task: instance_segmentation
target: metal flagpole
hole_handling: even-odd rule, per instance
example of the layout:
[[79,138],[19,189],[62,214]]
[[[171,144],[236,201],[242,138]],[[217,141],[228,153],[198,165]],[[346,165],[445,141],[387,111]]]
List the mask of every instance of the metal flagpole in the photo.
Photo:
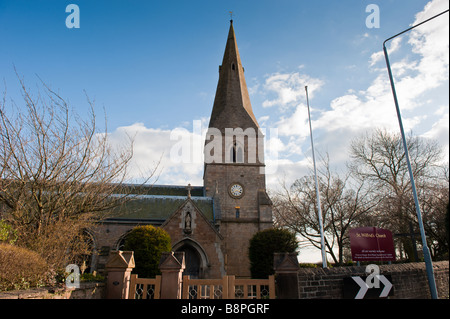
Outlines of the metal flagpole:
[[399,105],[396,92],[392,73],[386,47],[386,42],[406,32],[447,12],[450,10],[447,10],[403,31],[387,39],[383,43],[383,48],[390,81],[392,91],[398,119],[406,159],[409,173],[412,190],[414,199],[419,226],[422,241],[423,251],[427,275],[431,296],[434,300],[438,298],[432,262],[430,252],[427,243],[424,228],[422,217],[418,200],[414,178],[410,162],[409,154],[404,131],[400,111]]
[[305,86],[307,105],[309,122],[312,153],[314,169],[315,179],[315,183],[317,202],[318,210],[319,226],[320,230],[321,244],[322,260],[323,268],[327,268],[327,263],[325,247],[324,236],[323,226],[322,215],[321,209],[320,194],[317,176],[315,156],[314,149],[313,135],[312,130],[310,112],[308,93],[307,86]]

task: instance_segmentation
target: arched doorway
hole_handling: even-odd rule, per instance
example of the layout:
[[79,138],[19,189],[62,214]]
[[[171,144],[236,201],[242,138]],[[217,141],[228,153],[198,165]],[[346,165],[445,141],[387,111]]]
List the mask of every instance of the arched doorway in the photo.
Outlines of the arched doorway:
[[199,278],[200,272],[200,261],[201,263],[200,257],[196,249],[195,250],[192,246],[186,245],[184,245],[179,249],[176,251],[181,251],[185,253],[185,265],[186,267],[183,273],[183,275],[188,275],[192,278],[195,279]]
[[208,265],[207,257],[204,251],[200,245],[194,241],[189,239],[185,239],[178,243],[173,246],[173,251],[181,251],[185,253],[185,269],[182,275],[189,275],[193,279],[200,279],[204,278]]

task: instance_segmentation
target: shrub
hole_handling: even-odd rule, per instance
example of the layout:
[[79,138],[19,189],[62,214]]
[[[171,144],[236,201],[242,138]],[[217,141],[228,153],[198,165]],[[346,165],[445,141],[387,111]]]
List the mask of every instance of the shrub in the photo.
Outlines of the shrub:
[[48,279],[48,266],[42,257],[35,252],[24,248],[4,243],[0,243],[0,290],[16,290],[33,288],[45,285]]
[[251,268],[250,269],[252,278],[266,278],[270,275],[274,274],[273,263],[275,252],[283,252],[292,253],[296,251],[298,244],[294,234],[284,229],[268,229],[256,233],[250,240],[249,252],[249,256]]
[[153,277],[160,274],[159,268],[158,267],[162,252],[167,252],[171,250],[171,239],[169,235],[165,230],[149,225],[137,226],[125,237],[124,250],[130,250],[134,251],[134,257],[136,266],[133,271],[133,273],[137,273],[140,277]]
[[105,277],[101,276],[103,275],[88,273],[83,273],[85,274],[81,274],[80,279],[81,282],[103,282],[105,281]]
[[8,243],[12,245],[13,244],[17,241],[18,235],[17,236],[17,231],[13,229],[11,225],[0,219],[0,243],[3,242]]
[[319,266],[317,264],[311,263],[300,263],[299,266],[301,268],[318,268]]

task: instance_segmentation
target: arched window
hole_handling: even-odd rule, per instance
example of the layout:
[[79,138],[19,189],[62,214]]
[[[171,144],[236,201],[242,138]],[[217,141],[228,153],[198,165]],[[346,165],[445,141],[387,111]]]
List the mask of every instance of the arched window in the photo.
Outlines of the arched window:
[[235,163],[236,161],[236,150],[234,146],[230,148],[230,161],[231,163]]
[[231,148],[230,151],[230,162],[235,163],[243,163],[244,161],[244,152],[242,146],[236,144],[236,141]]
[[244,161],[243,148],[239,146],[237,147],[236,156],[236,162],[239,163],[243,163]]
[[236,64],[232,63],[231,67],[234,72],[235,69],[235,65]]
[[84,251],[78,254],[74,255],[72,262],[80,266],[82,273],[91,273],[96,267],[96,253],[97,255],[96,247],[95,238],[92,233],[88,229],[84,229],[78,237],[77,235],[77,244],[80,251]]

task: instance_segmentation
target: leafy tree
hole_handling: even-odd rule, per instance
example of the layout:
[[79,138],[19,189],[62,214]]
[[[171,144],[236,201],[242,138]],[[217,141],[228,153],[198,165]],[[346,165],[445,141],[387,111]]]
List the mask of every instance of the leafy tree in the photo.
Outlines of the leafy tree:
[[249,252],[249,256],[251,267],[250,269],[252,278],[266,278],[274,273],[273,264],[275,252],[284,252],[291,253],[295,252],[298,247],[298,243],[295,234],[285,229],[276,229],[269,229],[258,232],[250,239]]
[[171,249],[171,239],[168,233],[161,228],[158,228],[151,225],[147,225],[143,226],[138,226],[132,229],[132,231],[125,237],[124,250],[134,251],[134,255],[136,267],[134,268],[133,272],[139,274],[140,277],[144,277],[146,278],[153,277],[160,274],[159,268],[158,267],[161,256],[163,252],[169,252]]

